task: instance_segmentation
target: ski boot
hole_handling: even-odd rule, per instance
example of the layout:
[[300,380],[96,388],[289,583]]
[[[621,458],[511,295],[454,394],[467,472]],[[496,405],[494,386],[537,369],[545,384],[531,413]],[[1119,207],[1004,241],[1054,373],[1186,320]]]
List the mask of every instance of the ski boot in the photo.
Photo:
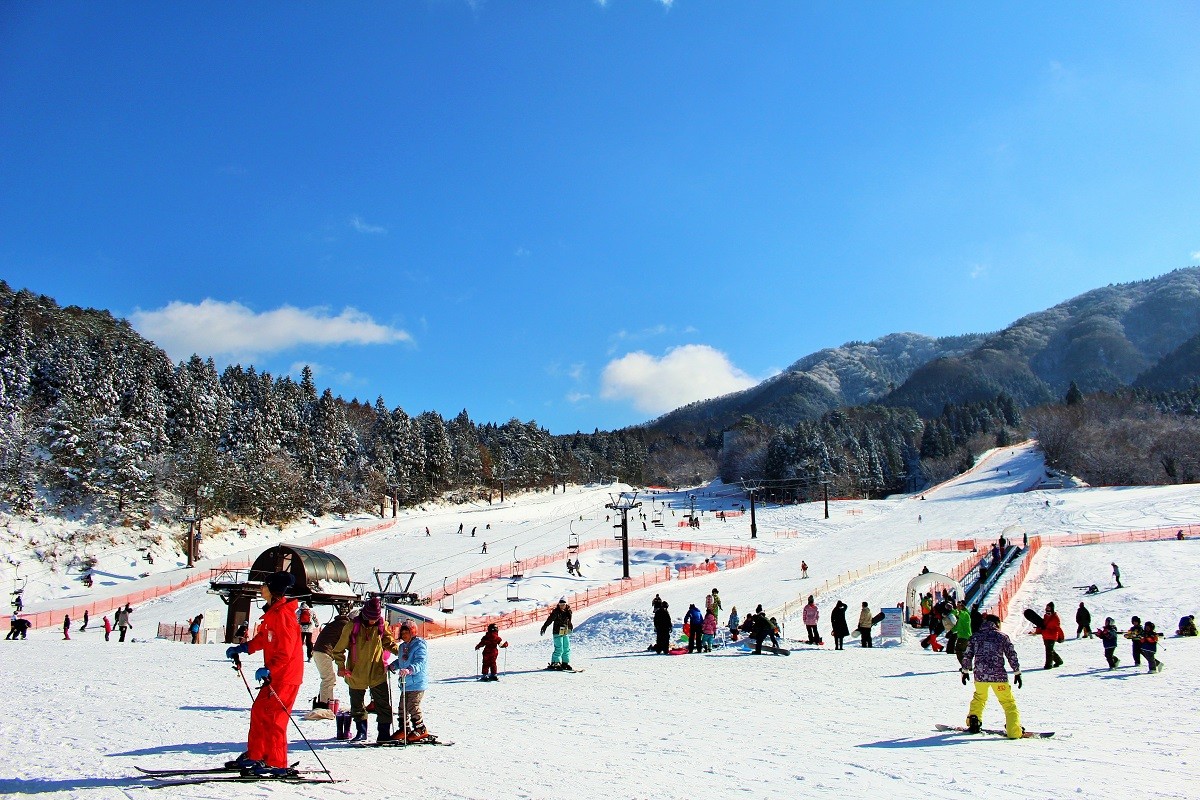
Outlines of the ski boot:
[[981,733],[982,727],[981,719],[975,715],[969,715],[967,718],[967,732],[973,734]]
[[244,770],[252,767],[257,764],[261,763],[248,757],[248,752],[244,752],[236,758],[225,762],[225,768],[232,770]]
[[349,740],[349,744],[353,744],[365,741],[367,738],[367,720],[363,719],[354,719],[356,730],[355,735]]
[[551,662],[545,669],[549,671],[558,671],[562,669],[561,663],[557,662]]
[[574,671],[568,662],[562,662],[559,668],[560,671],[570,672]]
[[257,777],[266,778],[281,778],[294,777],[298,775],[295,769],[287,767],[278,768],[267,766],[265,763],[260,762],[248,773],[244,769],[242,774],[249,774]]
[[421,726],[408,732],[406,736],[406,741],[411,743],[414,742],[418,742],[430,736],[425,726]]

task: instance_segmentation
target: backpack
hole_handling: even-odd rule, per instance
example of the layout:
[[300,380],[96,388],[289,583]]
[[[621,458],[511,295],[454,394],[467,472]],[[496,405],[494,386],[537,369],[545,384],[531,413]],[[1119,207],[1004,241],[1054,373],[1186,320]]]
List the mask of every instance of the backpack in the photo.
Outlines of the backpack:
[[311,608],[305,607],[301,611],[299,617],[299,624],[311,624],[312,620]]

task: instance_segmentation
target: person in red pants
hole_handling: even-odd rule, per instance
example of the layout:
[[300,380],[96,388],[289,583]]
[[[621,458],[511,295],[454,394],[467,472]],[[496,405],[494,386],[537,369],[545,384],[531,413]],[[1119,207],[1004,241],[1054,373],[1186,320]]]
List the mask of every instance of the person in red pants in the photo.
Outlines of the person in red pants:
[[255,676],[262,684],[251,709],[247,749],[241,756],[227,763],[229,767],[266,777],[281,777],[291,774],[287,754],[288,736],[287,727],[293,706],[303,680],[304,650],[296,613],[297,600],[285,597],[293,582],[293,576],[287,572],[276,572],[269,576],[259,589],[266,605],[256,635],[247,642],[227,648],[227,656],[232,659],[243,653],[263,652],[265,666],[256,671]]

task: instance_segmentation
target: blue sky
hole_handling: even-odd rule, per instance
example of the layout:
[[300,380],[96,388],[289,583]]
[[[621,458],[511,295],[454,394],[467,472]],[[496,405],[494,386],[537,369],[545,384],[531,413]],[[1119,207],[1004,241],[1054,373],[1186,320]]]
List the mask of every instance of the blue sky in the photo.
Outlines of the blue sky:
[[692,400],[753,384],[816,349],[901,331],[943,335],[992,330],[1094,287],[1156,276],[1200,261],[1200,61],[1194,57],[1200,7],[1189,3],[896,3],[416,0],[384,3],[6,3],[0,6],[0,278],[71,304],[110,309],[181,359],[192,352],[284,373],[312,363],[320,384],[344,396],[453,415],[465,408],[476,421],[535,420],[557,433],[632,425]]

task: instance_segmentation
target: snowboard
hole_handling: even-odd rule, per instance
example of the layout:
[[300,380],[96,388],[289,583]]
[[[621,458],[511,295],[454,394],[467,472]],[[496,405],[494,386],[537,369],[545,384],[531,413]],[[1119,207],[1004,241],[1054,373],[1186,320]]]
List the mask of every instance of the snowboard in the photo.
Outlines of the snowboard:
[[[970,733],[966,727],[939,724],[934,726],[936,730],[946,732],[955,732],[965,734]],[[1036,732],[1026,730],[1023,734],[1021,738],[1050,738],[1054,736],[1055,732]],[[1007,737],[1007,732],[1000,729],[986,729],[981,729],[979,733],[1002,736]]]
[[1027,609],[1022,613],[1026,619],[1038,628],[1045,628],[1044,618],[1032,609]]
[[[785,656],[790,655],[791,651],[788,649],[777,647],[764,643],[762,647],[762,653],[764,654],[768,653]],[[745,650],[752,654],[753,654],[756,647],[752,642],[741,645]]]
[[872,625],[878,624],[883,621],[885,616],[883,612],[876,614],[872,619]]

